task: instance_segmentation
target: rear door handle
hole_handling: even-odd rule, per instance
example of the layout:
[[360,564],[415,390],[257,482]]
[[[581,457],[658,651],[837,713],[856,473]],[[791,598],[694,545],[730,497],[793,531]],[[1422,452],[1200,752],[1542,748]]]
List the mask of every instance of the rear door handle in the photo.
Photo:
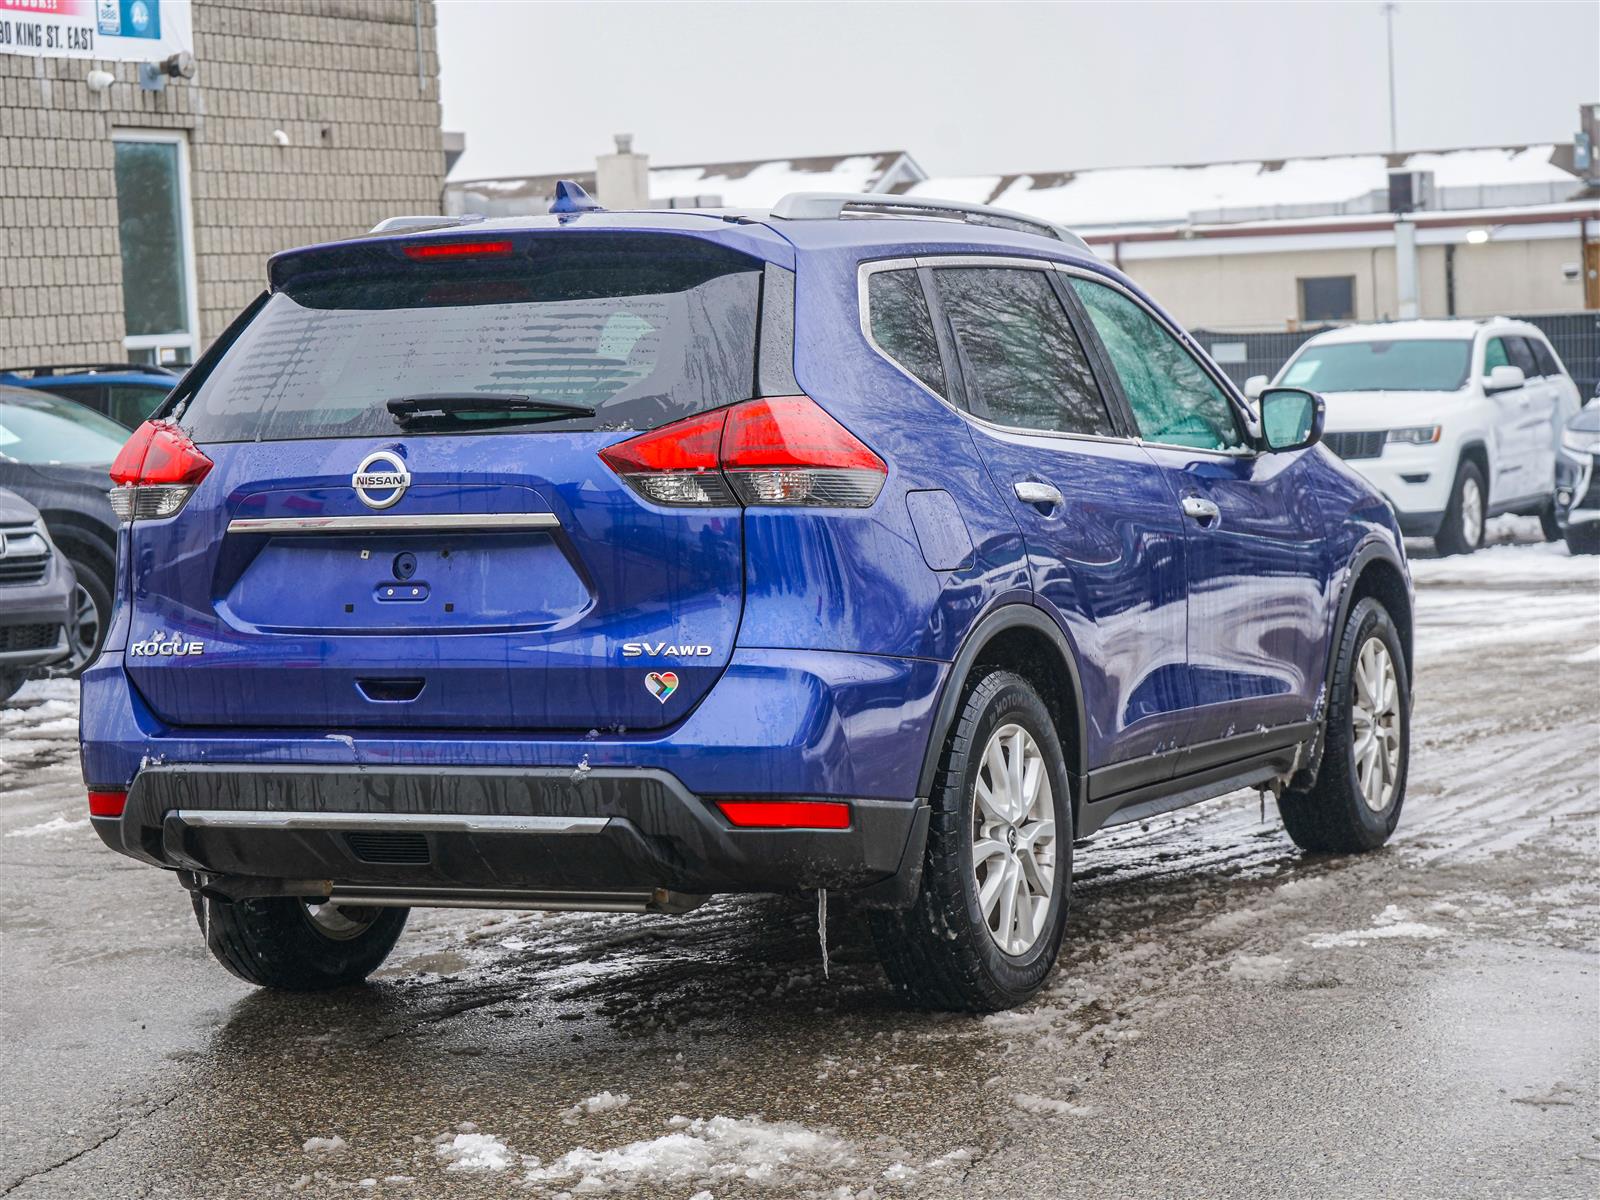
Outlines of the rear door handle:
[[1204,526],[1212,525],[1217,521],[1220,515],[1220,510],[1216,504],[1203,498],[1190,496],[1182,499],[1181,505],[1183,513]]
[[1045,506],[1061,506],[1064,502],[1063,494],[1053,485],[1037,481],[1019,481],[1014,484],[1014,492],[1019,500],[1030,505]]

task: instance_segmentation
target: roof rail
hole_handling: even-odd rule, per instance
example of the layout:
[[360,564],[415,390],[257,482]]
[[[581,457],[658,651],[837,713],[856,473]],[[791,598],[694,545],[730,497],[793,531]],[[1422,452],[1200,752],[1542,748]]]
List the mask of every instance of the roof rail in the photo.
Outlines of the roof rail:
[[61,374],[86,374],[111,373],[144,374],[175,377],[178,373],[165,366],[145,363],[124,362],[120,363],[73,363],[39,364],[6,367],[0,365],[0,375],[21,375],[25,373],[34,378],[46,378]]
[[449,228],[485,220],[483,214],[444,215],[406,215],[391,217],[381,221],[370,230],[369,234],[408,232]]
[[1034,217],[985,205],[902,195],[862,193],[816,193],[796,192],[783,196],[771,210],[772,217],[788,220],[824,220],[855,216],[874,216],[952,220],[1037,234],[1055,239],[1086,253],[1093,253],[1083,239],[1065,227]]

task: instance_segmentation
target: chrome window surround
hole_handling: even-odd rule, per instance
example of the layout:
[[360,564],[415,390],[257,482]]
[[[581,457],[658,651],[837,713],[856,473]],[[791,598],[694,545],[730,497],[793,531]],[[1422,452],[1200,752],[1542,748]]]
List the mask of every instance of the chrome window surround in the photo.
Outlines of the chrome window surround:
[[1149,307],[1141,298],[1112,278],[1087,269],[1049,259],[981,254],[953,255],[917,256],[863,262],[858,265],[858,323],[863,336],[875,352],[914,384],[964,418],[992,431],[1069,440],[1131,444],[1183,451],[1229,459],[1255,456],[1258,452],[1247,447],[1237,450],[1214,450],[1149,441],[1140,437],[1107,436],[1011,426],[987,420],[957,405],[916,378],[872,337],[867,280],[878,271],[961,266],[994,267],[1058,272],[1112,288],[1137,305],[1173,337],[1220,390],[1234,412],[1242,433],[1248,438],[1257,435],[1255,421],[1241,403],[1230,380],[1212,368],[1189,334]]

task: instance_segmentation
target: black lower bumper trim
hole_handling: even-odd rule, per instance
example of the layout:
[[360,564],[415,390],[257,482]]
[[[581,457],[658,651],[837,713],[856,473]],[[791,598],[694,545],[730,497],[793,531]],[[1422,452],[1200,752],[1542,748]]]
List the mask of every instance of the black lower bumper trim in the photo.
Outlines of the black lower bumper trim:
[[[149,766],[134,779],[121,820],[98,819],[94,826],[111,847],[149,863],[209,876],[328,881],[333,887],[481,889],[503,892],[669,892],[696,895],[729,892],[870,888],[899,875],[925,803],[851,799],[851,826],[843,830],[734,829],[707,798],[692,794],[669,772],[639,769],[539,770],[183,765]],[[371,841],[352,841],[352,833],[403,833],[424,845],[403,855],[373,854]]]

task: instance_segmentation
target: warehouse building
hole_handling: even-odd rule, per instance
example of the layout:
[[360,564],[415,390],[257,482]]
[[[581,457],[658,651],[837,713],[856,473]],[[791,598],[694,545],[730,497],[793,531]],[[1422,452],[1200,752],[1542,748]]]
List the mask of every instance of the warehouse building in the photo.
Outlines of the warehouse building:
[[395,213],[437,211],[446,165],[440,121],[433,0],[299,0],[292,6],[228,0],[0,0],[0,367],[43,362],[189,362],[262,289],[265,258],[284,247],[359,233]]
[[[1600,310],[1600,106],[1587,105],[1573,142],[1143,168],[1112,168],[971,177],[929,177],[906,151],[655,168],[628,143],[574,174],[612,207],[720,206],[766,209],[789,191],[878,192],[988,204],[1065,224],[1163,300],[1179,319],[1194,327],[1294,331],[1342,321]],[[447,211],[495,215],[546,210],[557,175],[452,181],[446,187]]]

